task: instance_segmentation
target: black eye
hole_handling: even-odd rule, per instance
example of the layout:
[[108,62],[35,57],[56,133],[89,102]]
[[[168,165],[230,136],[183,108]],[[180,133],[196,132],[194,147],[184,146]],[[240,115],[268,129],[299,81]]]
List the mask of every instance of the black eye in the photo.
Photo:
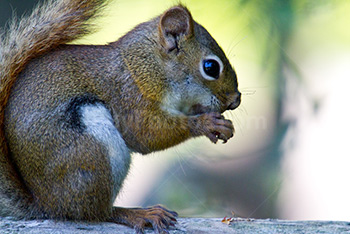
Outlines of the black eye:
[[220,75],[220,65],[216,60],[212,59],[208,59],[203,61],[203,71],[204,71],[206,75],[215,79],[218,79]]
[[199,64],[199,69],[201,74],[203,78],[207,80],[212,81],[218,80],[224,68],[224,66],[221,60],[218,56],[211,54],[213,55],[207,55],[207,56],[203,58]]

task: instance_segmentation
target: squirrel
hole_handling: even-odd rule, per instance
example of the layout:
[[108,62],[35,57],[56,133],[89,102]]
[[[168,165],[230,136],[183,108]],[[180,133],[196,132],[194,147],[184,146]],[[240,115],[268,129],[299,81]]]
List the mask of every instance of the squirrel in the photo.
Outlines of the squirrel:
[[205,136],[215,144],[219,139],[225,142],[234,136],[233,123],[222,116],[223,112],[237,108],[241,101],[236,74],[221,48],[204,27],[194,21],[189,10],[181,4],[172,7],[159,16],[140,24],[116,41],[105,45],[82,45],[66,44],[91,32],[90,20],[99,15],[107,0],[48,0],[35,8],[32,14],[12,23],[7,32],[1,33],[0,45],[0,215],[29,219],[51,219],[101,221],[120,223],[134,228],[139,233],[143,233],[146,226],[151,226],[157,233],[168,232],[169,227],[176,224],[177,213],[169,210],[160,205],[146,208],[131,208],[113,207],[113,203],[128,172],[131,159],[130,155],[134,152],[145,154],[166,149],[194,137]]

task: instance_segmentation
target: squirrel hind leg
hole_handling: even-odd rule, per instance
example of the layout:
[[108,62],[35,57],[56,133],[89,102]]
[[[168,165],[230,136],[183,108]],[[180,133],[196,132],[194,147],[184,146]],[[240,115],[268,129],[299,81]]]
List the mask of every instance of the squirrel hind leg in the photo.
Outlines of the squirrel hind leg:
[[[70,150],[66,153],[68,157],[75,157],[75,160],[70,159],[64,167],[64,169],[70,168],[65,176],[66,182],[58,183],[58,186],[68,184],[68,188],[57,188],[63,190],[70,189],[70,198],[64,199],[58,209],[62,208],[62,214],[68,214],[67,218],[76,219],[101,220],[105,221],[106,217],[109,217],[115,199],[127,174],[130,163],[130,153],[120,133],[116,128],[111,114],[102,101],[89,96],[85,96],[72,99],[68,108],[67,119],[74,131],[79,133],[79,137],[74,140]],[[76,204],[74,198],[78,198]],[[59,211],[57,216],[61,215]]]
[[[115,127],[111,114],[101,101],[85,97],[80,97],[68,101],[63,109],[61,105],[57,110],[56,115],[48,116],[42,120],[40,116],[33,120],[36,124],[32,124],[31,131],[36,132],[30,139],[26,139],[19,148],[14,151],[19,169],[34,199],[34,208],[40,212],[36,217],[41,218],[105,221],[111,215],[113,203],[127,173],[130,161],[130,154],[119,132]],[[33,160],[37,163],[28,163],[28,160]],[[44,129],[40,121],[45,121]],[[15,130],[15,134],[21,134]],[[43,148],[42,145],[49,146]]]
[[33,191],[37,208],[47,215],[47,218],[60,219],[85,220],[102,220],[109,215],[113,201],[111,182],[111,175],[107,160],[105,156],[106,151],[102,146],[97,144],[90,136],[80,136],[76,142],[72,142],[67,148],[61,150],[61,154],[53,155],[45,172],[44,178],[40,177],[35,181],[31,181],[31,190]]
[[140,234],[144,232],[144,228],[148,227],[152,227],[157,233],[168,233],[168,229],[173,226],[177,223],[176,219],[178,215],[175,211],[171,211],[160,205],[150,207],[146,208],[129,208],[113,207],[112,216],[108,221],[126,225],[131,227],[135,229],[136,233]]

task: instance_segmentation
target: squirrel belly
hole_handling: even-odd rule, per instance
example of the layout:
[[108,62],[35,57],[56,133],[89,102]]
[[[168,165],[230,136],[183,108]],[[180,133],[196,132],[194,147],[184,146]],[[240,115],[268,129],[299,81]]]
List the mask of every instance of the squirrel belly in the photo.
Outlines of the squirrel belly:
[[128,172],[130,164],[130,153],[120,133],[116,128],[112,117],[109,111],[106,107],[101,104],[89,104],[81,107],[81,118],[82,122],[85,126],[87,132],[100,142],[106,146],[107,152],[107,156],[109,160],[111,169],[112,181],[113,194],[111,198],[112,203],[111,207],[117,195]]

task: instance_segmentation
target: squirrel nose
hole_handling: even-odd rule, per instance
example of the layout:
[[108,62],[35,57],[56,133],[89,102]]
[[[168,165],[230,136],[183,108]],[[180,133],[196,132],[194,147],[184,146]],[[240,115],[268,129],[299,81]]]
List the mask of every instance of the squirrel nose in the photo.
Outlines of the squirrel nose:
[[227,110],[233,110],[235,109],[240,105],[241,101],[241,94],[238,90],[237,92],[235,92],[230,100],[233,100],[233,102],[231,102],[227,108]]

